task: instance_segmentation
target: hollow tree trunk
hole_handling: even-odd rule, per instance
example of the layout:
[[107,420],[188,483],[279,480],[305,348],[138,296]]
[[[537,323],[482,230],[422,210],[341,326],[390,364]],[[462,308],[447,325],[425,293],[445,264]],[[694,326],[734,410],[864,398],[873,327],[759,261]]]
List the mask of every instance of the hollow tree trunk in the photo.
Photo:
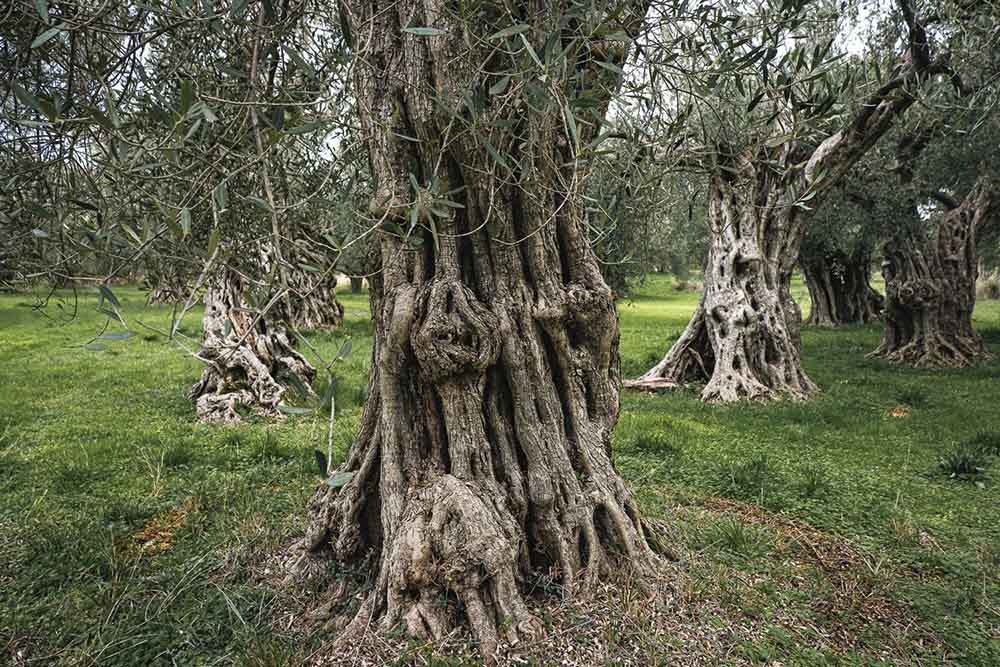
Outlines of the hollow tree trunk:
[[768,399],[783,395],[801,399],[818,390],[802,369],[799,348],[800,312],[789,291],[789,281],[804,229],[796,209],[787,204],[781,175],[756,162],[746,161],[740,174],[718,173],[712,175],[709,206],[710,246],[704,273],[704,289],[700,304],[680,339],[671,348],[663,360],[638,379],[626,384],[640,390],[670,387],[698,380],[707,381],[701,399],[708,401],[734,401],[742,399]]
[[[471,131],[449,135],[450,109],[462,108],[463,91],[491,86],[475,68],[502,51],[473,52],[445,14],[413,19],[411,2],[383,6],[355,2],[351,22],[365,51],[358,60],[355,87],[377,187],[371,211],[393,222],[380,236],[381,278],[370,287],[375,336],[369,392],[359,433],[336,478],[349,480],[340,488],[321,487],[310,503],[311,521],[303,547],[346,564],[369,568],[371,588],[339,641],[351,641],[372,624],[388,630],[401,623],[411,635],[440,637],[458,624],[467,622],[489,661],[502,635],[512,644],[535,635],[542,627],[526,607],[525,596],[538,575],[551,576],[571,592],[619,569],[648,567],[653,558],[635,501],[611,463],[610,438],[619,410],[618,320],[613,301],[586,238],[583,190],[572,174],[574,156],[560,108],[503,103],[481,111],[495,151],[517,151],[517,159],[498,160]],[[436,180],[460,207],[444,207],[416,228],[422,242],[416,249],[393,231],[409,222],[410,173],[426,184]],[[401,31],[414,20],[443,30],[440,36],[417,36]],[[498,30],[496,24],[476,27],[488,36]],[[426,86],[431,80],[440,98],[433,101]],[[554,3],[546,12],[565,11]],[[530,20],[551,21],[546,13]]]
[[904,231],[897,234],[886,244],[883,269],[886,285],[885,327],[881,345],[869,356],[918,367],[935,368],[968,367],[991,356],[972,324],[978,266],[975,238],[979,227],[995,215],[996,194],[981,180],[962,203],[942,216],[935,234],[925,241],[912,232]]
[[818,326],[833,327],[868,323],[877,320],[882,313],[884,298],[870,286],[870,272],[871,255],[868,248],[859,248],[852,255],[837,249],[821,248],[815,252],[801,255],[799,262],[810,294],[811,308],[806,324]]
[[189,397],[195,401],[199,420],[232,424],[241,421],[240,406],[263,417],[279,416],[277,408],[288,388],[293,385],[298,392],[308,392],[316,371],[303,356],[297,352],[282,322],[282,310],[276,305],[266,316],[258,318],[244,299],[245,282],[236,272],[227,269],[223,275],[210,284],[204,296],[203,341],[199,356],[207,364],[200,379],[190,390]]

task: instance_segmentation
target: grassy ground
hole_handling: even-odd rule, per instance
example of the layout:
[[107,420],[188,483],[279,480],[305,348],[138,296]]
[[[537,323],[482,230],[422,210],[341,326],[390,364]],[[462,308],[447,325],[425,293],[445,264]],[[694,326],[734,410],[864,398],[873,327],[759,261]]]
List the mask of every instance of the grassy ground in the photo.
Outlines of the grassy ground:
[[[616,460],[650,515],[665,518],[684,573],[683,598],[712,604],[699,619],[723,645],[717,664],[1000,664],[1000,464],[968,481],[952,479],[937,466],[941,458],[973,449],[972,442],[998,447],[1000,408],[995,400],[1000,364],[936,373],[895,368],[863,358],[878,342],[878,326],[837,330],[804,329],[804,363],[824,393],[809,403],[722,407],[699,404],[695,390],[663,395],[626,395],[615,439]],[[298,664],[319,647],[322,636],[299,622],[304,594],[268,585],[272,558],[301,526],[302,507],[317,482],[312,449],[326,449],[326,420],[316,415],[226,429],[195,425],[184,391],[198,377],[199,363],[139,323],[162,329],[169,320],[169,308],[143,308],[142,292],[118,288],[134,338],[108,342],[106,351],[79,349],[101,323],[93,293],[81,298],[77,318],[64,323],[55,304],[39,315],[31,295],[0,296],[0,664]],[[671,279],[654,276],[621,305],[623,371],[633,377],[657,360],[684,325],[698,295],[673,290]],[[320,354],[330,359],[348,334],[355,351],[335,368],[339,378],[334,443],[342,457],[360,418],[371,341],[366,297],[345,295],[345,330],[310,337]],[[1000,306],[990,301],[977,308],[977,325],[995,350],[1000,349]],[[184,331],[196,338],[200,314],[196,312]],[[675,653],[699,651],[673,640]]]

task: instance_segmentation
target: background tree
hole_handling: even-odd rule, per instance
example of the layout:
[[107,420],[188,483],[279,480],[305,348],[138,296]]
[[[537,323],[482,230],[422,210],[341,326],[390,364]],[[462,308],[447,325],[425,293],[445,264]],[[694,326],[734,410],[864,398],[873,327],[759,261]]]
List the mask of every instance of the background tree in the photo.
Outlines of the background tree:
[[[855,164],[914,102],[917,88],[944,65],[931,62],[927,34],[906,0],[900,2],[905,48],[888,76],[876,78],[851,111],[837,106],[851,80],[835,77],[833,43],[837,14],[822,6],[817,10],[804,3],[763,3],[736,25],[720,54],[735,64],[724,77],[712,76],[705,84],[712,93],[710,105],[696,114],[713,120],[701,123],[700,157],[693,151],[694,159],[708,171],[710,247],[705,270],[703,299],[686,330],[663,359],[630,386],[641,388],[671,387],[701,378],[707,381],[701,397],[707,401],[807,397],[818,389],[802,368],[799,345],[800,312],[789,291],[790,279],[811,212]],[[747,61],[760,67],[760,76],[748,87],[741,69]],[[786,40],[808,24],[813,36],[786,49]]]
[[[29,127],[44,132],[46,150],[61,152],[33,182],[50,189],[53,202],[84,201],[87,210],[59,226],[76,258],[87,251],[102,258],[102,264],[88,266],[89,280],[109,284],[145,259],[152,288],[165,281],[181,284],[187,293],[167,334],[181,341],[180,323],[202,293],[206,301],[205,336],[197,355],[207,368],[191,393],[203,418],[233,422],[238,405],[273,416],[288,386],[305,395],[315,371],[297,351],[289,327],[310,328],[338,323],[342,312],[329,286],[337,251],[316,241],[322,231],[305,207],[321,190],[332,193],[340,179],[330,177],[343,100],[343,51],[333,47],[336,31],[307,28],[306,17],[324,17],[320,3],[288,0],[279,4],[236,2],[222,10],[203,4],[150,3],[80,7],[63,4],[22,3],[17,6],[31,48],[18,48],[8,101],[14,128]],[[84,189],[74,172],[88,174]],[[82,188],[88,196],[71,196]]]
[[949,123],[949,128],[935,122],[904,132],[897,143],[896,168],[907,202],[903,208],[908,217],[891,231],[885,243],[883,269],[887,294],[886,324],[882,342],[871,356],[922,367],[960,367],[972,365],[990,356],[972,321],[980,259],[977,250],[976,236],[997,222],[999,192],[996,171],[988,162],[980,161],[978,146],[997,142],[997,123],[992,119],[987,122],[974,122],[963,129],[961,120]]
[[887,176],[880,161],[867,158],[830,193],[826,202],[816,211],[800,252],[799,265],[809,291],[811,307],[806,324],[826,327],[862,324],[877,321],[881,316],[885,298],[870,285],[875,251],[886,220],[898,214],[900,204],[893,179]]

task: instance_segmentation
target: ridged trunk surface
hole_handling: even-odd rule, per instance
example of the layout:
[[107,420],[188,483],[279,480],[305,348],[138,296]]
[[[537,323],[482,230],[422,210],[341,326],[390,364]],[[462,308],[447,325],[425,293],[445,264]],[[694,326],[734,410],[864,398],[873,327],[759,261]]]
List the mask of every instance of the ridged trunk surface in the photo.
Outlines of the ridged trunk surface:
[[799,330],[801,314],[789,291],[790,276],[805,229],[796,208],[789,206],[782,174],[767,167],[765,161],[745,161],[739,173],[725,172],[712,175],[709,206],[710,247],[704,273],[704,290],[699,306],[682,335],[662,361],[628,386],[640,389],[668,388],[693,381],[706,381],[702,400],[727,402],[745,399],[767,399],[783,396],[803,398],[818,390],[801,367]]
[[[371,586],[340,640],[342,646],[370,628],[403,626],[411,635],[440,637],[457,625],[468,624],[488,661],[503,637],[512,644],[535,636],[542,627],[524,602],[535,581],[546,577],[571,592],[617,570],[648,567],[653,558],[635,501],[613,466],[609,440],[619,412],[618,320],[611,294],[586,239],[583,188],[574,169],[574,149],[560,105],[525,106],[520,87],[476,110],[476,124],[489,139],[459,129],[451,113],[468,114],[466,91],[482,91],[496,82],[475,70],[502,71],[505,55],[481,38],[473,48],[462,35],[469,24],[455,25],[431,3],[350,2],[351,20],[361,51],[354,84],[377,187],[371,207],[375,218],[394,223],[379,234],[381,270],[370,288],[375,337],[368,397],[358,435],[334,479],[350,480],[338,488],[322,487],[310,502],[310,524],[303,548],[367,572]],[[415,245],[398,235],[410,222],[408,203],[427,194],[412,191],[414,179],[422,188],[435,181],[457,206],[438,206],[432,222],[421,216]],[[566,8],[553,4],[526,18],[547,32]],[[423,37],[402,31],[407,25],[434,26],[444,34]],[[494,24],[479,26],[485,37],[500,29]]]
[[809,325],[829,327],[863,324],[879,320],[884,306],[884,298],[870,286],[871,264],[871,253],[866,247],[849,254],[839,250],[822,249],[814,254],[803,254],[799,262],[810,295],[811,307],[809,316],[805,323]]
[[295,271],[289,277],[292,288],[288,296],[287,310],[290,324],[296,329],[305,331],[324,330],[328,331],[337,329],[343,323],[344,309],[336,297],[336,275],[331,271],[326,278],[321,274],[309,274]]
[[978,261],[976,250],[976,235],[979,228],[996,215],[997,198],[994,190],[981,180],[958,207],[943,214],[932,237],[925,240],[905,232],[896,235],[886,243],[883,270],[886,286],[885,328],[881,344],[870,356],[917,367],[936,368],[968,367],[990,357],[982,339],[973,327],[972,316],[975,304]]
[[259,318],[244,298],[244,279],[234,271],[227,270],[209,285],[204,297],[203,338],[199,358],[206,363],[201,378],[190,390],[189,397],[195,401],[199,420],[233,424],[242,420],[239,408],[266,417],[280,416],[277,408],[289,387],[307,391],[315,377],[315,370],[296,349],[283,323],[281,308],[275,307],[265,316]]

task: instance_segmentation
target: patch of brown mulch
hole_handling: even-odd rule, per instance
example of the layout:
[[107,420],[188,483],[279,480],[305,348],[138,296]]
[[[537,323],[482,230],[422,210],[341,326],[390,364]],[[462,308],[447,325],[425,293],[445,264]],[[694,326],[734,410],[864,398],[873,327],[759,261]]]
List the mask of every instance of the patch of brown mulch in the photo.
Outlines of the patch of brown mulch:
[[140,529],[128,537],[126,546],[128,550],[147,555],[155,555],[168,550],[173,546],[175,534],[186,524],[188,516],[194,509],[194,503],[193,499],[188,499],[180,506],[153,517]]

